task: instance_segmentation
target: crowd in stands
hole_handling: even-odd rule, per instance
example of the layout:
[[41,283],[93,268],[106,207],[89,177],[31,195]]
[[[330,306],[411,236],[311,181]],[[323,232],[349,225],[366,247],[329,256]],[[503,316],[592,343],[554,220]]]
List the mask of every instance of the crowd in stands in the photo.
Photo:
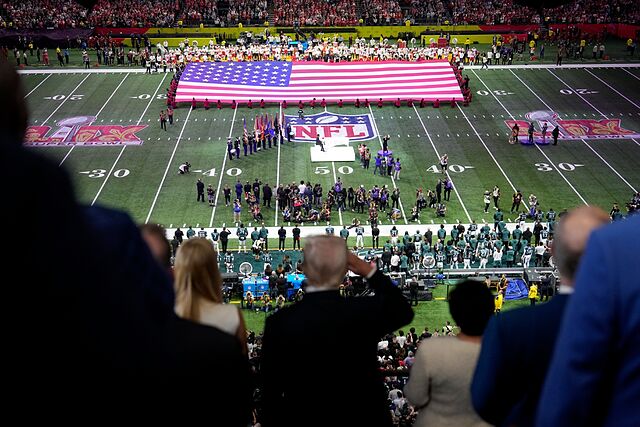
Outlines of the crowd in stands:
[[361,2],[362,18],[364,25],[391,25],[402,24],[404,15],[397,0],[365,0]]
[[414,24],[419,22],[430,23],[439,23],[440,17],[445,16],[446,8],[448,3],[438,0],[427,2],[420,0],[411,0],[408,10],[408,17]]
[[531,24],[539,22],[539,18],[533,9],[517,4],[512,0],[485,0],[481,1],[471,0],[464,0],[456,3],[449,3],[448,10],[453,22],[457,24],[478,24],[482,25],[507,24]]
[[471,0],[425,2],[417,0],[364,0],[359,5],[353,0],[292,0],[231,0],[225,17],[218,12],[218,2],[214,0],[158,0],[100,0],[90,12],[74,0],[5,0],[0,6],[0,27],[37,29],[46,28],[73,28],[90,26],[113,27],[138,27],[147,26],[172,27],[181,22],[185,25],[197,25],[201,23],[218,26],[229,26],[239,24],[260,25],[269,20],[269,9],[272,5],[274,24],[282,26],[339,26],[372,25],[398,25],[409,19],[413,24],[445,23],[490,25],[497,24],[525,24],[540,23],[541,17],[548,23],[636,23],[640,21],[640,9],[636,0],[614,0],[608,3],[597,0],[576,0],[554,8],[545,9],[542,15],[529,7],[516,4],[513,0],[502,1],[490,0],[477,1]]
[[268,20],[268,4],[267,0],[233,0],[229,2],[229,10],[226,17],[225,25],[235,25],[239,23],[257,25],[261,25]]
[[217,4],[217,0],[185,0],[183,3],[183,7],[180,12],[184,24],[189,25],[196,25],[205,22],[215,25],[220,25],[220,20],[218,16]]
[[552,23],[569,23],[573,24],[580,23],[598,24],[603,23],[636,23],[640,22],[640,8],[637,1],[633,0],[614,0],[606,2],[598,0],[580,0],[563,4],[555,8],[545,9],[544,13],[545,19]]
[[175,16],[180,7],[178,0],[146,0],[142,1],[136,0],[99,0],[93,8],[89,17],[90,26],[119,27],[150,27],[154,26],[165,27],[173,26],[176,22]]
[[0,3],[0,28],[30,29],[69,28],[79,28],[87,26],[87,9],[74,0],[28,0],[24,1],[10,0],[6,0]]
[[355,0],[294,0],[290,1],[284,0],[273,0],[274,10],[274,21],[275,25],[286,26],[352,26],[358,24],[357,10]]

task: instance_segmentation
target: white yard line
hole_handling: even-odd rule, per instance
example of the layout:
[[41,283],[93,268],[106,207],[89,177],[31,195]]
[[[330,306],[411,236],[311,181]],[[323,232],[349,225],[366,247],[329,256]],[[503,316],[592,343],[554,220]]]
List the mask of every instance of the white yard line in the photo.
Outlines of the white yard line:
[[[640,64],[636,63],[566,63],[561,66],[557,66],[552,64],[535,64],[527,63],[529,64],[501,65],[490,65],[488,70],[503,69],[575,69],[598,68],[619,68],[623,67],[636,68],[640,67]],[[464,69],[473,69],[480,70],[482,66],[480,65],[475,65],[473,66],[465,66]]]
[[639,77],[633,73],[629,71],[624,68],[621,69],[635,78],[635,79],[640,80],[640,77]]
[[70,99],[71,97],[80,86],[89,76],[88,74],[71,92],[70,94],[65,97],[62,101],[52,112],[40,125],[44,125],[66,102],[66,101]]
[[170,167],[182,137],[182,135],[186,127],[189,118],[193,108],[190,107],[189,111],[184,121],[184,123],[180,133],[177,139],[171,156],[168,162],[162,179],[160,185],[159,185],[153,201],[145,221],[145,224],[148,223],[154,208]]
[[595,154],[621,179],[628,187],[632,189],[635,194],[639,191],[635,188],[612,166],[594,149],[583,139],[582,138],[582,142]]
[[[441,157],[427,129],[417,109],[414,104],[413,108],[425,132],[438,159]],[[447,169],[446,175],[453,184],[453,188],[468,219],[470,223],[472,220],[468,211],[457,189],[457,185],[454,184],[452,179]]]
[[597,76],[589,70],[587,69],[586,69],[584,70],[597,79],[608,87],[620,96],[636,107],[636,108],[640,109],[640,105],[637,104],[633,101],[617,90],[610,85],[608,83]]
[[640,146],[640,141],[639,143],[636,139],[632,139],[632,140],[635,144]]
[[[548,162],[556,171],[586,206],[588,204],[584,198],[573,185],[560,170],[557,166],[548,156],[536,143],[532,144],[537,148],[540,153],[545,157]],[[512,114],[503,104],[489,88],[485,82],[479,77],[475,71],[472,71],[485,88],[494,98],[511,118],[512,120],[516,120]]]
[[597,108],[583,96],[571,87],[558,76],[551,71],[552,70],[546,70],[563,84],[586,103],[589,105],[596,111],[601,115],[606,118],[609,118]]
[[[227,157],[228,157],[228,153],[225,147],[223,157],[223,161],[222,166],[220,172],[220,176],[216,192],[215,201],[210,220],[209,227],[212,227],[214,219],[218,204],[218,200],[222,181],[224,176]],[[237,107],[234,111],[229,132],[228,138],[231,138],[237,112]],[[226,146],[226,141],[222,141]]]
[[18,70],[18,74],[90,74],[122,74],[124,73],[129,74],[131,73],[138,74],[147,72],[144,68],[103,68],[95,69],[73,68],[66,68],[62,69],[38,69]]
[[109,171],[109,172],[105,177],[99,189],[91,203],[92,207],[96,202],[109,179],[109,178],[112,174],[118,162],[123,154],[125,150],[127,145],[123,145],[122,149],[121,150]]
[[[372,121],[372,124],[377,135],[381,147],[382,149],[383,145],[381,137],[371,106],[369,104],[369,109]],[[405,224],[408,224],[408,221],[406,217],[402,202],[400,197],[399,202],[399,204],[403,217]],[[392,174],[391,178],[394,189],[397,188],[395,181]]]
[[[93,206],[96,202],[107,183],[114,170],[125,150],[128,145],[123,145],[123,146],[118,156],[111,167],[109,172],[106,176],[101,186],[93,200],[91,204]],[[160,88],[166,77],[166,73],[165,75],[157,87],[153,95],[149,100],[147,105],[136,124],[139,125],[147,111],[152,102],[155,98]],[[128,73],[125,77],[125,80],[128,75]]]
[[99,116],[109,102],[113,97],[117,91],[128,77],[128,74],[125,75],[125,76],[115,89],[113,91],[107,100],[96,114],[95,117]]
[[136,123],[136,125],[139,125],[143,119],[146,113],[152,102],[156,97],[158,92],[164,81],[166,77],[166,74],[160,82],[155,91],[153,96],[150,99],[150,100],[145,108],[145,109],[139,118],[139,119]]
[[[124,82],[128,76],[126,73],[125,76],[120,83],[111,94],[107,100],[100,109],[95,115],[97,118],[103,110],[115,94],[120,87]],[[59,165],[60,167],[64,163],[74,149],[76,145],[72,145],[69,151],[62,160]],[[72,96],[73,93],[89,76],[89,73],[85,78],[74,90],[70,95],[63,100],[63,103]],[[60,104],[59,108],[63,104]],[[46,122],[48,120],[48,119],[44,121]]]
[[52,74],[50,74],[44,79],[34,88],[26,95],[24,97],[25,99],[41,86],[47,79],[51,77]]
[[60,167],[66,160],[69,156],[73,150],[75,146],[74,144],[69,150],[62,160],[61,161],[58,166]]
[[[481,136],[475,128],[471,122],[462,108],[457,104],[458,108],[467,122],[482,144],[487,152],[493,160],[496,165],[501,172],[504,177],[515,193],[517,189],[509,178],[506,173],[497,160],[491,152]],[[521,201],[528,211],[528,206],[524,199]]]
[[[335,182],[337,182],[337,177],[335,167],[335,163],[333,162],[331,162],[333,171],[334,181]],[[343,219],[342,214],[340,209],[338,209],[339,221],[341,226],[345,224],[343,224]],[[344,201],[345,205],[346,207],[346,201]]]
[[[276,185],[275,189],[273,193],[276,195],[275,208],[275,227],[279,226],[278,225],[279,207],[279,199],[277,195],[278,188],[280,183],[280,170],[281,148],[282,142],[281,138],[282,134],[282,129],[286,129],[284,123],[280,123],[280,131],[278,137],[277,165],[277,176]],[[282,105],[280,102],[278,121],[282,120]]]
[[[41,124],[44,125],[62,106],[74,93],[78,88],[89,76],[88,74],[73,90],[54,110]],[[71,148],[59,164],[59,168],[64,163],[74,149],[75,145],[71,147]]]
[[[580,140],[598,157],[630,188],[635,192],[637,191],[620,173],[599,154],[594,148],[589,145],[585,139]],[[608,117],[599,110],[592,104],[559,77],[555,74],[549,70],[549,73],[553,75],[558,80],[563,84],[570,90],[577,95],[584,101],[588,104],[596,111],[606,118]],[[545,105],[549,108],[546,102]]]

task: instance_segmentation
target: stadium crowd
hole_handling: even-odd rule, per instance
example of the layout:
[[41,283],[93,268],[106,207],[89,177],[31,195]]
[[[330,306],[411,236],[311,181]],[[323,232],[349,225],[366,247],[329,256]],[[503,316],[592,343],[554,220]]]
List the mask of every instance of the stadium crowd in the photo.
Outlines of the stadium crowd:
[[180,12],[183,22],[189,25],[196,25],[202,22],[207,22],[216,25],[220,25],[221,22],[218,16],[217,1],[215,0],[184,0],[184,6]]
[[86,27],[88,23],[88,12],[86,8],[75,1],[71,0],[28,0],[24,1],[10,0],[5,0],[0,5],[0,28],[30,29],[69,28],[75,28]]
[[394,0],[365,0],[361,2],[362,14],[362,20],[365,25],[392,25],[402,23],[404,16],[398,1]]
[[281,26],[354,26],[358,22],[356,4],[354,0],[317,0],[312,1],[304,0],[294,0],[290,1],[282,0],[273,0],[274,10],[274,24]]
[[99,0],[93,8],[89,17],[90,26],[119,27],[148,27],[152,26],[167,27],[173,26],[176,22],[175,15],[180,9],[179,1],[173,0],[156,0],[152,1],[148,0],[144,1],[132,0]]
[[535,11],[528,7],[516,4],[513,0],[499,1],[486,0],[486,1],[465,0],[455,3],[449,3],[449,12],[452,22],[459,24],[478,24],[483,25],[506,24],[534,24],[537,18]]
[[616,23],[620,22],[629,23],[636,23],[640,22],[640,8],[635,0],[613,0],[608,2],[604,2],[597,0],[584,0],[582,1],[575,1],[566,3],[554,8],[545,9],[544,14],[546,21],[553,23],[566,23],[570,24],[585,23],[595,24],[598,23]]
[[226,17],[225,26],[241,23],[260,25],[267,21],[268,21],[268,5],[267,0],[231,0],[229,3],[229,10]]
[[[352,0],[314,0],[286,2],[282,0],[229,0],[226,16],[222,16],[218,11],[218,2],[211,0],[163,0],[159,1],[127,0],[100,0],[91,11],[72,0],[31,0],[24,2],[16,0],[5,0],[0,6],[0,27],[24,29],[55,28],[73,28],[90,26],[109,27],[142,27],[146,26],[169,27],[205,23],[209,25],[226,26],[239,24],[260,25],[269,20],[269,10],[272,5],[274,24],[282,26],[329,26],[386,25],[401,24],[409,19],[413,24],[445,23],[490,25],[495,24],[523,24],[540,23],[541,15],[527,6],[517,5],[511,0],[506,2],[461,0],[454,2],[435,1],[426,3],[415,0],[408,1],[386,0],[365,0],[359,4]],[[544,9],[542,16],[546,23],[637,23],[640,19],[640,8],[635,0],[615,0],[604,3],[600,0],[576,0],[557,7]]]

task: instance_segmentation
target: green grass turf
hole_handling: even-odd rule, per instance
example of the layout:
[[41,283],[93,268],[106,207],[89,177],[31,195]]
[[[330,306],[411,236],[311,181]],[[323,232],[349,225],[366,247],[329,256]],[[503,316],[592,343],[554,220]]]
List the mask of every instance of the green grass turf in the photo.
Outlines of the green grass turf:
[[[452,178],[459,194],[452,195],[445,221],[491,220],[491,214],[483,214],[482,192],[497,185],[503,190],[502,207],[508,209],[513,185],[525,194],[536,193],[544,211],[552,207],[557,211],[587,202],[608,209],[615,201],[623,206],[635,188],[640,188],[640,140],[610,139],[582,141],[561,141],[558,146],[538,148],[507,144],[508,129],[503,121],[512,117],[522,120],[527,112],[549,108],[558,113],[561,119],[602,119],[601,113],[608,117],[621,119],[623,127],[640,132],[639,69],[613,69],[509,70],[468,70],[475,97],[470,107],[455,108],[443,103],[440,109],[384,106],[370,111],[347,106],[338,112],[349,114],[371,113],[380,135],[391,134],[390,147],[402,161],[403,168],[398,185],[404,210],[407,216],[414,202],[416,187],[433,188],[439,175],[427,169],[438,162],[438,155],[449,154]],[[285,144],[256,154],[231,161],[225,158],[227,136],[241,136],[244,117],[251,124],[255,114],[279,112],[274,105],[263,110],[242,108],[234,112],[229,108],[217,110],[178,108],[175,113],[176,123],[166,132],[160,129],[156,116],[164,106],[163,98],[170,76],[117,73],[72,75],[23,75],[32,124],[54,126],[55,121],[79,115],[97,115],[96,124],[148,125],[138,135],[145,141],[141,146],[75,147],[47,147],[34,149],[63,165],[72,177],[79,197],[85,204],[94,202],[127,210],[138,222],[150,221],[170,226],[219,226],[232,223],[232,208],[224,206],[221,193],[215,210],[195,200],[195,180],[199,177],[216,188],[258,178],[271,184],[297,182],[302,179],[321,183],[326,191],[339,175],[347,186],[394,185],[389,178],[377,176],[360,168],[359,163],[310,163],[309,144]],[[185,160],[191,162],[194,174],[177,175],[177,166]],[[276,225],[275,209],[264,209],[265,225]],[[440,223],[431,211],[425,211],[420,218],[422,224]],[[366,215],[343,212],[342,223],[349,224],[354,215],[366,220]],[[585,95],[566,94],[568,87],[593,92]],[[381,145],[376,137],[367,143],[376,151]],[[625,95],[629,100],[622,98],[595,76]],[[243,211],[243,222],[250,223],[250,215]],[[337,227],[341,221],[335,213],[332,222]],[[295,108],[288,108],[286,114],[295,114]],[[328,110],[337,112],[335,105]]]
[[[418,306],[413,307],[414,313],[414,318],[412,322],[401,329],[406,333],[411,327],[415,328],[419,335],[427,326],[432,333],[436,329],[441,330],[448,320],[455,325],[449,311],[448,302],[444,299],[446,295],[446,285],[438,285],[433,291],[434,300],[430,301],[421,301]],[[265,319],[269,314],[262,311],[258,311],[242,310],[247,329],[259,333],[263,331]],[[503,311],[507,311],[515,308],[528,306],[530,303],[528,299],[521,299],[523,300],[507,301],[503,304]],[[239,300],[233,302],[239,304]]]

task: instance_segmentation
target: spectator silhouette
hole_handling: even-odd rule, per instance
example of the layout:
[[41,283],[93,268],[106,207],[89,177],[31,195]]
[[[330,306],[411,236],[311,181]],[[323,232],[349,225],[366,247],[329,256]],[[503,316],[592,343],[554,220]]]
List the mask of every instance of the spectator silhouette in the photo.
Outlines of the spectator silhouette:
[[[597,227],[604,225],[609,219],[605,212],[596,207],[580,207],[563,216],[556,229],[552,247],[554,259],[560,273],[561,286],[558,294],[547,304],[503,312],[491,320],[483,338],[483,343],[471,388],[474,407],[480,416],[493,425],[513,425],[524,426],[533,425],[537,403],[554,348],[560,322],[572,291],[575,273],[590,233]],[[522,369],[526,370],[527,376],[512,375]]]
[[587,425],[618,426],[636,426],[640,417],[640,380],[640,340],[638,336],[640,325],[640,264],[637,257],[640,252],[640,217],[635,216],[624,221],[616,222],[593,232],[588,242],[586,250],[576,276],[575,292],[567,306],[538,406],[536,426]]
[[458,284],[449,294],[449,307],[451,315],[461,331],[457,336],[426,340],[419,347],[410,374],[409,381],[405,387],[405,395],[419,412],[414,426],[487,426],[473,410],[469,388],[479,352],[482,334],[494,311],[493,297],[489,289],[480,282],[468,280]]
[[[386,395],[382,379],[377,370],[376,344],[381,337],[410,322],[413,317],[411,307],[398,288],[393,286],[389,278],[373,267],[348,251],[342,239],[335,236],[315,236],[306,239],[304,269],[308,284],[302,301],[279,311],[267,318],[262,349],[263,353],[262,368],[264,379],[264,426],[383,426],[391,426],[390,413],[386,406]],[[376,295],[368,298],[345,298],[340,296],[338,288],[348,270],[366,278]],[[334,389],[337,383],[347,394],[341,392],[339,397],[328,391]],[[300,356],[304,363],[294,364],[296,355]]]
[[[179,319],[173,312],[174,295],[169,277],[152,257],[136,226],[126,214],[109,209],[81,206],[77,203],[67,173],[34,151],[22,147],[28,118],[24,95],[17,72],[5,63],[0,63],[0,112],[5,121],[0,133],[0,194],[15,208],[6,210],[5,218],[8,224],[28,224],[30,229],[52,234],[40,240],[20,239],[10,245],[3,245],[2,259],[14,274],[13,285],[6,288],[5,298],[10,302],[3,311],[11,322],[4,322],[3,353],[8,370],[3,374],[4,384],[13,391],[5,403],[14,411],[27,403],[32,410],[34,403],[44,403],[63,410],[73,401],[74,410],[107,409],[112,415],[128,405],[127,415],[136,412],[148,414],[149,407],[156,410],[163,400],[174,404],[163,409],[179,411],[181,398],[208,399],[208,410],[221,411],[224,418],[230,409],[234,418],[228,425],[243,425],[248,407],[248,374],[242,371],[245,362],[234,339],[219,331]],[[202,384],[223,383],[226,389],[208,386],[208,394],[200,395]],[[194,388],[182,387],[180,395],[175,392],[178,385],[195,384]],[[47,204],[34,194],[34,190],[47,197]],[[227,402],[229,394],[234,394],[233,402]]]

